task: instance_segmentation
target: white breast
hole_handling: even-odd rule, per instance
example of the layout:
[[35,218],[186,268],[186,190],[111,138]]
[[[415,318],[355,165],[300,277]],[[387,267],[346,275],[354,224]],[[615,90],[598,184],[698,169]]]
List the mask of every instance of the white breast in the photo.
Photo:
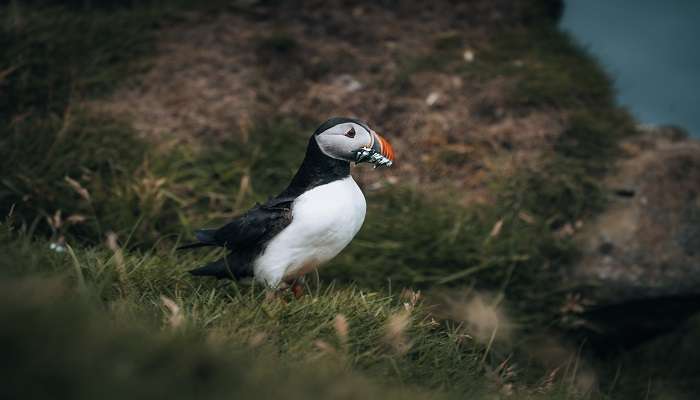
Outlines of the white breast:
[[341,250],[347,246],[362,226],[366,211],[366,202],[363,194],[351,176],[347,178],[316,187],[298,197],[292,205],[292,223],[273,238],[259,258],[254,262],[254,270],[256,279],[274,287],[283,280],[302,275],[335,257]]

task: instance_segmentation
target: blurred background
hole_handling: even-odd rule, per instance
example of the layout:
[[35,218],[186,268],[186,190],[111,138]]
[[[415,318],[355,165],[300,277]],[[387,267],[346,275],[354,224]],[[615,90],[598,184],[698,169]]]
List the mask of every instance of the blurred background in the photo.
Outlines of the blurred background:
[[[692,1],[634,3],[570,0],[377,1],[46,1],[0,2],[0,249],[0,301],[2,396],[8,398],[194,398],[342,398],[693,399],[700,388],[700,314],[700,123],[696,114],[700,59],[694,45],[700,8]],[[349,247],[324,268],[308,277],[303,298],[271,294],[251,283],[195,279],[186,272],[221,255],[217,252],[175,253],[197,227],[219,225],[284,189],[301,162],[311,132],[330,116],[353,116],[366,121],[392,143],[398,158],[392,169],[353,168],[369,204],[364,227]]]
[[664,4],[653,1],[639,1],[633,8],[621,1],[572,1],[566,2],[566,9],[560,24],[563,29],[569,32],[598,58],[614,81],[619,103],[629,108],[639,122],[653,124],[675,124],[685,128],[695,137],[700,136],[700,118],[695,111],[700,85],[697,72],[700,67],[700,54],[689,39],[698,35],[697,21],[700,16],[700,6],[697,2],[680,0]]

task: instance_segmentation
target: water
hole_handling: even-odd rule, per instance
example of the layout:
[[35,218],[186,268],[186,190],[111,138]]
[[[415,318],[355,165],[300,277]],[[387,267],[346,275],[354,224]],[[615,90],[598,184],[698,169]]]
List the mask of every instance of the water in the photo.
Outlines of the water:
[[567,0],[561,27],[571,33],[598,58],[615,81],[619,103],[625,106],[643,123],[681,125],[694,136],[700,138],[700,0],[635,0]]

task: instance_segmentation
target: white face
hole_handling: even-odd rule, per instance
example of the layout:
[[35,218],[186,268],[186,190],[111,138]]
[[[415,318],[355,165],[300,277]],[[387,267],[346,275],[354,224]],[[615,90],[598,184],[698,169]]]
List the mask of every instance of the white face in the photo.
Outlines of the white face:
[[364,148],[371,148],[374,143],[374,138],[373,133],[357,123],[348,122],[336,125],[322,132],[315,136],[316,141],[323,153],[330,157],[347,161],[356,161],[358,151]]

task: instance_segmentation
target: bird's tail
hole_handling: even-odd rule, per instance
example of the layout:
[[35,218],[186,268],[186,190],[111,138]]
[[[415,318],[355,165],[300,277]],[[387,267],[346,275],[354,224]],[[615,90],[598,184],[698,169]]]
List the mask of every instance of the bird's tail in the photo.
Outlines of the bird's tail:
[[197,242],[186,244],[182,246],[177,247],[176,250],[182,250],[202,247],[213,246],[217,246],[214,235],[217,229],[200,229],[195,232],[195,236],[197,240]]
[[203,247],[214,246],[214,244],[198,242],[194,242],[177,247],[176,250],[183,250],[196,248]]
[[227,257],[223,257],[223,258],[207,264],[203,266],[189,271],[193,276],[211,276],[220,279],[226,278],[231,279],[236,279],[237,277],[233,269],[229,264]]

